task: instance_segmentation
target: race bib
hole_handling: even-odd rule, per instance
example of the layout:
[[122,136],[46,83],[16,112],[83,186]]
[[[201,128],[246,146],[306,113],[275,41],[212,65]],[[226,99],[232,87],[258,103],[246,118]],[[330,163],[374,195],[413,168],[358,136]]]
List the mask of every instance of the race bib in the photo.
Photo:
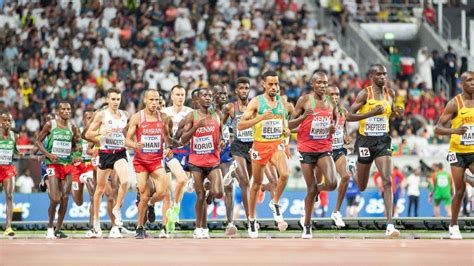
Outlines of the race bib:
[[125,144],[125,138],[123,134],[124,133],[120,133],[112,132],[110,136],[105,138],[105,148],[109,150],[114,150],[123,149]]
[[72,182],[72,190],[76,191],[79,190],[79,183],[77,182]]
[[142,135],[141,137],[141,141],[144,145],[143,149],[142,147],[142,152],[145,153],[158,153],[161,149],[161,135]]
[[46,170],[46,174],[51,177],[51,176],[55,176],[55,169],[53,168],[47,168]]
[[238,139],[242,142],[253,142],[254,134],[252,127],[247,129],[243,130],[242,131],[237,129],[237,139]]
[[371,117],[366,119],[365,130],[365,135],[368,136],[381,136],[388,132],[388,122],[386,118],[384,117]]
[[450,152],[449,154],[448,152],[447,159],[448,163],[453,164],[453,163],[457,163],[458,161],[457,157],[455,152]]
[[261,157],[259,156],[259,152],[253,149],[250,150],[250,155],[252,160],[261,160]]
[[329,134],[330,120],[328,117],[318,116],[314,116],[311,125],[310,134],[310,138],[313,139],[327,139],[329,138]]
[[82,155],[83,159],[88,160],[89,160],[93,157],[91,155],[87,154],[88,148],[88,143],[84,143],[83,145],[82,143]]
[[461,134],[460,144],[463,145],[467,146],[474,145],[474,126],[472,125],[468,125],[468,130],[462,136]]
[[448,177],[444,175],[442,176],[438,176],[437,181],[437,185],[440,187],[447,187],[449,183]]
[[206,135],[208,136],[197,137],[193,137],[193,149],[196,154],[208,154],[213,152],[215,148],[214,146],[213,139],[211,135]]
[[359,147],[359,156],[363,158],[366,158],[371,156],[370,154],[370,150],[366,147]]
[[0,150],[0,165],[8,165],[12,163],[13,157],[13,150]]
[[266,120],[262,122],[262,136],[264,139],[273,140],[281,138],[281,136],[283,132],[283,120],[281,119],[269,119],[271,120]]
[[342,148],[344,143],[343,134],[343,128],[339,127],[338,127],[335,132],[333,136],[333,149],[340,149]]
[[60,158],[66,158],[70,156],[72,148],[72,143],[68,141],[60,141],[56,140],[54,141],[53,142],[52,150],[51,152],[52,154],[57,156]]

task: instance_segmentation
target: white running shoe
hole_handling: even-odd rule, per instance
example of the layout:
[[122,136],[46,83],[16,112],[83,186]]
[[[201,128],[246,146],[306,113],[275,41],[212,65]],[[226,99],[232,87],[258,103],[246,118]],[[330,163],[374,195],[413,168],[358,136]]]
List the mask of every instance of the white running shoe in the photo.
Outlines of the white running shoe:
[[299,224],[302,229],[304,229],[305,221],[305,216],[303,215],[298,221]]
[[224,186],[228,186],[231,185],[234,179],[233,180],[232,174],[237,168],[238,166],[236,161],[234,160],[231,164],[228,171],[224,177],[223,178],[223,182]]
[[99,238],[102,237],[102,232],[100,222],[94,222],[93,228],[95,235],[95,237]]
[[225,231],[225,235],[230,236],[234,236],[236,235],[238,230],[236,226],[232,223],[229,223],[226,228]]
[[202,238],[209,239],[210,239],[209,230],[208,228],[204,228],[203,230],[202,228]]
[[185,186],[185,190],[189,193],[195,192],[194,191],[194,180],[191,176],[191,178],[189,178]]
[[256,220],[252,221],[249,220],[248,223],[248,233],[251,239],[252,238],[258,238],[258,231],[257,224],[258,224]]
[[202,239],[203,237],[203,228],[195,228],[195,230],[193,232],[193,237],[196,239]]
[[136,231],[131,231],[126,228],[123,226],[118,226],[119,231],[121,234],[130,235],[132,236],[133,234],[133,236],[136,235]]
[[46,239],[56,239],[56,237],[54,233],[55,233],[54,230],[54,228],[47,228],[47,232]]
[[115,218],[115,225],[118,226],[123,226],[122,216],[121,213],[121,209],[119,208],[113,208],[112,212]]
[[304,239],[312,239],[312,226],[310,225],[308,226],[304,226],[301,238]]
[[92,228],[90,229],[86,232],[86,233],[84,237],[87,238],[95,238],[97,237],[96,234],[95,230]]
[[451,226],[450,224],[449,229],[449,231],[450,239],[454,239],[459,240],[463,239],[463,238],[460,232],[459,226],[457,225]]
[[123,236],[120,232],[120,230],[118,226],[113,226],[110,231],[108,237],[111,238],[123,238]]
[[283,217],[280,211],[280,205],[276,204],[274,204],[272,200],[269,202],[269,206],[272,211],[274,220],[278,223],[283,222],[284,222]]
[[399,237],[400,235],[400,234],[399,230],[396,229],[393,224],[388,224],[386,230],[385,235],[388,236],[395,237]]
[[165,229],[163,229],[160,231],[159,238],[167,238],[165,239],[169,238],[169,234],[166,233]]
[[318,195],[315,202],[314,207],[316,209],[318,209],[320,207],[321,203],[320,197],[318,192]]
[[336,212],[332,212],[331,215],[331,219],[335,222],[336,226],[341,227],[345,227],[345,224],[342,218],[342,216],[340,212],[338,211]]

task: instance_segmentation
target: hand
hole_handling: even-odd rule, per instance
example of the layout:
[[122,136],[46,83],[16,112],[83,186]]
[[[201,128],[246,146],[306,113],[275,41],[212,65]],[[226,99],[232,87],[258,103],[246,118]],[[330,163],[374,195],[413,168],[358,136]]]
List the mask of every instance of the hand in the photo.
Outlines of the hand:
[[171,148],[167,147],[166,147],[163,152],[165,158],[172,158],[173,156],[173,152]]
[[452,134],[462,135],[466,133],[469,128],[463,125],[459,127],[455,129],[454,128],[454,133]]
[[107,137],[111,135],[112,131],[112,129],[110,128],[106,128],[108,129],[103,129],[99,130],[99,134],[102,136],[103,136]]
[[381,105],[376,106],[372,111],[372,114],[375,116],[383,114],[385,112],[385,108]]
[[207,117],[200,119],[196,125],[198,128],[206,126],[207,121]]
[[310,109],[306,109],[303,114],[303,115],[305,118],[313,114],[314,112],[314,110]]
[[261,116],[260,114],[260,118],[261,122],[263,120],[267,120],[273,118],[273,116],[274,116],[272,111],[270,110],[266,110]]
[[334,134],[336,130],[336,127],[335,126],[331,124],[329,128],[329,132],[330,134]]
[[284,128],[283,132],[283,136],[286,137],[290,136],[291,134],[291,130],[288,128]]
[[136,150],[141,149],[145,146],[144,145],[142,142],[136,142],[135,145],[135,149],[138,149]]
[[19,158],[23,158],[25,155],[25,153],[21,152],[20,152],[17,154]]
[[352,142],[352,138],[348,135],[346,135],[343,137],[344,141],[344,142],[346,145],[351,143]]
[[402,106],[395,106],[394,110],[396,118],[397,117],[402,117],[403,115],[405,110],[404,109]]
[[226,144],[224,140],[220,140],[219,146],[219,150],[221,151],[225,148],[225,144]]
[[81,162],[82,164],[83,159],[80,157],[74,157],[72,160],[72,164],[76,166],[80,164]]
[[56,155],[51,154],[47,154],[46,156],[52,163],[53,161],[53,163],[58,161],[59,157]]

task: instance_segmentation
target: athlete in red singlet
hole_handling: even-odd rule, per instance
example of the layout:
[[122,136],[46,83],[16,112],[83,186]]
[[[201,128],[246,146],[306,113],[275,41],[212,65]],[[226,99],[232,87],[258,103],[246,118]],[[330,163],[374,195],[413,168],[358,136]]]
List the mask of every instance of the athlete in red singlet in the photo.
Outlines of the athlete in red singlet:
[[[169,207],[170,203],[170,180],[167,175],[162,163],[164,154],[165,144],[169,144],[169,140],[162,114],[158,110],[159,100],[160,100],[158,91],[154,90],[146,90],[144,98],[145,108],[132,116],[127,133],[126,146],[135,149],[135,156],[133,162],[134,167],[137,174],[137,185],[140,195],[140,201],[138,207],[138,216],[136,238],[141,239],[146,237],[144,226],[146,209],[151,196],[152,203],[163,200],[162,215],[163,213],[163,224],[166,224],[166,211]],[[149,176],[152,180],[155,188],[154,194],[150,195],[149,192],[151,188],[147,186]],[[166,233],[162,231],[161,237],[167,237]]]

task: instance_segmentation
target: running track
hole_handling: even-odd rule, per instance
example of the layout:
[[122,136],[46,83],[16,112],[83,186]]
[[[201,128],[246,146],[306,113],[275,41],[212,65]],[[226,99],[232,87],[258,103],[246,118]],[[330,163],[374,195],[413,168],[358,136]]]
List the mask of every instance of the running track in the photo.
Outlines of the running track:
[[61,240],[27,239],[5,240],[0,240],[0,265],[100,265],[163,265],[167,264],[182,265],[206,265],[210,264],[231,265],[253,264],[266,265],[340,265],[417,265],[474,265],[474,240],[455,241],[451,240],[403,239],[314,239],[310,240],[294,239],[206,239],[202,240],[184,239],[147,239],[143,240],[127,239],[67,239]]

